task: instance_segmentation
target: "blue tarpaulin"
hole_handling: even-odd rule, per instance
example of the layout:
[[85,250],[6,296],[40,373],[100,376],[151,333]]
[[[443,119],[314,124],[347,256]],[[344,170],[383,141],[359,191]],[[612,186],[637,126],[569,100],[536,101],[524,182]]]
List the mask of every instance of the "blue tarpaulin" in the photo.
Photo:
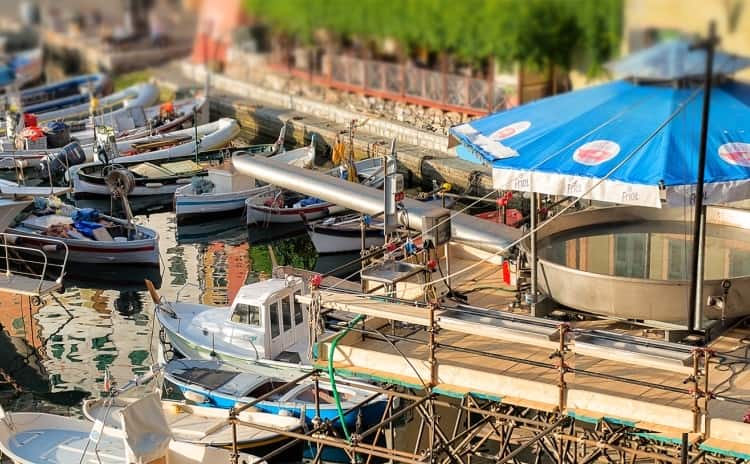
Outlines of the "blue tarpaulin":
[[[697,165],[703,94],[701,89],[635,84],[622,80],[544,99],[503,112],[490,115],[452,128],[450,134],[493,165],[493,185],[500,190],[532,191],[557,195],[581,196],[616,203],[660,207],[664,198],[673,205],[690,204],[697,179]],[[705,198],[707,203],[722,203],[750,198],[750,89],[747,85],[731,82],[714,88],[712,92],[705,176]]]

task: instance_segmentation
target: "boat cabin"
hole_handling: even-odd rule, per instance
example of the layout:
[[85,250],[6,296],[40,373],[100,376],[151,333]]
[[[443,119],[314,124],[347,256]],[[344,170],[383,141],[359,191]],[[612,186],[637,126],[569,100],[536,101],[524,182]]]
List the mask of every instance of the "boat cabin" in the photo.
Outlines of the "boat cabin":
[[252,342],[257,350],[259,357],[296,363],[302,362],[308,347],[309,330],[307,308],[295,300],[296,296],[307,292],[302,278],[289,277],[285,279],[270,279],[242,287],[235,298],[231,308],[230,322],[236,326],[242,326],[243,330],[252,332]]

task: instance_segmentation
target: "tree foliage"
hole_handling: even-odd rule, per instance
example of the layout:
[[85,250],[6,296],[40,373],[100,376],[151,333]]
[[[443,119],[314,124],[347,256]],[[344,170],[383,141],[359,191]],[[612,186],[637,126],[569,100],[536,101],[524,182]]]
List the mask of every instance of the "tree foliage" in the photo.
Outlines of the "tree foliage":
[[574,63],[582,63],[592,71],[600,70],[601,65],[616,53],[621,36],[622,0],[332,0],[245,0],[246,9],[253,15],[271,24],[275,29],[308,44],[313,43],[316,29],[323,29],[340,38],[357,38],[371,40],[394,39],[407,51],[419,47],[434,52],[446,51],[468,62],[477,63],[491,55],[506,65],[518,62],[546,68],[553,65],[569,69]]

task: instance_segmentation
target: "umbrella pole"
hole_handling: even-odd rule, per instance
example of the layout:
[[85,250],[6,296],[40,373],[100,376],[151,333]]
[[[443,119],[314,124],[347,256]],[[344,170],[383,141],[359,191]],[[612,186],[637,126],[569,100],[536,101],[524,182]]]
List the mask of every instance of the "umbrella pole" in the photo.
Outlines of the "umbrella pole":
[[715,47],[718,42],[715,23],[712,21],[709,26],[709,34],[706,40],[696,45],[695,48],[702,48],[706,50],[706,71],[704,83],[704,94],[702,114],[697,180],[695,199],[694,228],[691,265],[690,296],[687,328],[690,333],[700,331],[703,327],[703,278],[705,239],[705,207],[703,203],[708,121],[711,94],[713,63]]
[[537,215],[538,205],[537,206],[538,195],[536,192],[531,192],[530,205],[530,227],[531,231],[530,236],[530,261],[531,275],[530,292],[531,296],[530,302],[533,308],[537,301],[537,252],[536,233],[538,214]]

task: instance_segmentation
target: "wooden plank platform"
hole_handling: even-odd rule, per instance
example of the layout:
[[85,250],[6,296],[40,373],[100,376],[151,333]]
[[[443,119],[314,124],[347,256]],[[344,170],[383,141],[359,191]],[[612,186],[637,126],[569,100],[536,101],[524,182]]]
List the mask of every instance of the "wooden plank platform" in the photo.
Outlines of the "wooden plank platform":
[[734,457],[739,459],[750,460],[750,444],[744,443],[744,444],[731,441],[712,438],[709,438],[700,444],[700,449],[707,452]]
[[[635,364],[630,360],[602,359],[576,353],[573,345],[566,361],[569,367],[587,372],[568,372],[565,377],[567,385],[565,413],[592,422],[604,420],[627,425],[642,430],[644,438],[669,443],[681,442],[682,432],[688,432],[691,442],[698,442],[701,434],[693,434],[692,396],[684,374]],[[438,347],[435,353],[436,392],[453,397],[459,397],[471,394],[545,411],[554,411],[558,406],[558,372],[555,366],[556,358],[550,357],[554,347],[502,339],[480,329],[464,333],[442,329],[435,335]],[[426,329],[415,333],[413,327],[397,328],[395,334],[421,343],[394,340],[390,343],[376,337],[363,337],[358,333],[351,333],[342,338],[335,353],[335,367],[344,374],[371,380],[405,385],[417,388],[430,382],[433,366],[429,363],[428,336]],[[355,298],[358,309],[371,315],[365,326],[390,335],[391,327],[389,319],[374,317],[383,315],[424,325],[426,318],[424,309],[381,302],[365,305],[351,295],[333,299],[344,308]],[[734,436],[741,444],[750,431],[750,425],[741,423],[746,408],[725,401],[713,400],[709,404],[709,415],[714,425],[707,431],[718,439],[734,443]],[[745,372],[728,372],[724,362],[718,357],[709,367],[710,388],[732,397],[750,398],[750,381]],[[739,346],[746,335],[746,329],[735,329],[716,341],[726,353]],[[319,342],[317,365],[325,365],[327,361],[328,340]]]

